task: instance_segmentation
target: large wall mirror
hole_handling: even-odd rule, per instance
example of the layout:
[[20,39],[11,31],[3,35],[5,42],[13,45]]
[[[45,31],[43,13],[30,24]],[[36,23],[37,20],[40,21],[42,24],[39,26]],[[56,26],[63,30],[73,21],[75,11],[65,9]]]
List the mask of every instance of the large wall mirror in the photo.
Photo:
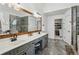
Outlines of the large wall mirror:
[[22,32],[28,32],[32,31],[41,30],[41,21],[38,19],[32,16],[25,16],[21,17],[14,15],[9,15],[10,28],[11,32],[11,33]]

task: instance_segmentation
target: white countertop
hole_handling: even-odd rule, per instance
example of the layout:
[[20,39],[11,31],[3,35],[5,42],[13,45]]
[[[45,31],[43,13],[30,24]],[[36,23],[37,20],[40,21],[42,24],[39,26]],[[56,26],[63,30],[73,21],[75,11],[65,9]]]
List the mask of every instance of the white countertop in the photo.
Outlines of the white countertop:
[[0,39],[0,54],[2,54],[9,51],[22,45],[30,42],[38,38],[47,34],[48,33],[42,33],[40,34],[34,33],[33,36],[28,36],[27,34],[21,35],[17,37],[17,41],[11,42],[10,38]]

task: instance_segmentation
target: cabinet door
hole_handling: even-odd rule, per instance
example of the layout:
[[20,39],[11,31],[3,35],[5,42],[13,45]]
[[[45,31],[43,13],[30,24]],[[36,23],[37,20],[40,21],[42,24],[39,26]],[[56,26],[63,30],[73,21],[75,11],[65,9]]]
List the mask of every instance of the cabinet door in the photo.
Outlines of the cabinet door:
[[44,49],[45,45],[45,40],[44,35],[42,38],[41,36],[42,42],[42,49]]
[[48,44],[48,35],[44,35],[46,36],[41,37],[42,41],[42,49],[44,49]]
[[29,45],[29,47],[26,51],[27,55],[35,55],[35,50],[34,46],[35,48],[34,44],[30,44],[32,45]]
[[48,35],[45,35],[44,39],[45,37],[45,47],[48,46]]

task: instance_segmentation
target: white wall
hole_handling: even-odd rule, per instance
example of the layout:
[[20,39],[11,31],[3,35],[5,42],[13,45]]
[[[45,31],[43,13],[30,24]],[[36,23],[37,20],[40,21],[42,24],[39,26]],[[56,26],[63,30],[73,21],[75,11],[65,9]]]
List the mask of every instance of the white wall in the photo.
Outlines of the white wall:
[[45,28],[46,26],[45,30],[48,34],[50,39],[51,38],[54,39],[55,37],[55,25],[54,27],[55,24],[54,23],[55,19],[62,19],[62,27],[63,37],[62,37],[64,41],[69,42],[67,43],[71,44],[71,10],[69,9],[63,14],[61,14],[57,15],[59,14],[55,15],[48,16],[47,15],[45,19],[42,19],[46,21]]
[[43,15],[42,16],[42,31],[46,31],[47,27],[46,24],[47,26],[47,16]]
[[55,29],[54,24],[54,20],[52,16],[48,16],[46,22],[47,20],[46,25],[46,30],[49,36],[47,37],[54,39],[54,31]]
[[65,13],[63,19],[63,40],[70,44],[71,44],[71,9],[68,9]]

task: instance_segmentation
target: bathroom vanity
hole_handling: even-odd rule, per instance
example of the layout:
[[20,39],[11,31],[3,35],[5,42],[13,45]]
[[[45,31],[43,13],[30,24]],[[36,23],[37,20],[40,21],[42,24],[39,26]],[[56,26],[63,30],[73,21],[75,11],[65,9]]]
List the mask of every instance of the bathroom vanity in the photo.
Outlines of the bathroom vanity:
[[[17,12],[18,11],[14,9],[12,10],[9,8],[8,9],[9,11],[12,11],[16,12],[17,13],[15,14],[11,12],[1,12],[3,13],[0,15],[2,20],[1,19],[1,23],[0,26],[1,24],[0,29],[0,55],[34,55],[38,53],[38,51],[42,50],[43,49],[47,46],[48,42],[47,44],[48,40],[48,34],[44,32],[42,34],[41,30],[42,32],[42,16],[41,18],[39,13],[35,13],[35,14],[30,12],[26,10],[26,9],[22,7],[23,8],[20,8],[22,12],[18,13],[20,12]],[[39,15],[38,17],[33,15],[37,14],[38,15]],[[6,9],[8,8],[2,8],[3,11],[3,9],[8,10]],[[33,34],[35,33],[37,32],[37,34]]]
[[9,23],[10,23],[8,27],[9,27],[9,29],[3,30],[2,34],[0,34],[0,54],[3,55],[34,55],[39,53],[37,52],[43,49],[47,46],[48,38],[48,37],[47,33],[43,33],[41,32],[42,30],[42,23],[41,22],[43,21],[39,20],[42,18],[36,18],[32,16],[24,16],[20,17],[15,15],[9,15]]
[[[16,41],[15,42],[11,42],[9,41],[8,43],[6,39],[6,41],[4,40],[5,41],[0,41],[1,42],[0,45],[0,54],[3,55],[34,55],[38,53],[38,51],[44,49],[48,44],[48,34],[46,33],[42,33],[38,34],[35,34],[31,36],[27,36],[26,34],[24,35],[18,36]],[[9,40],[9,39],[8,38],[8,40]],[[2,44],[1,45],[1,43],[2,43]],[[1,47],[2,46],[4,47]]]

